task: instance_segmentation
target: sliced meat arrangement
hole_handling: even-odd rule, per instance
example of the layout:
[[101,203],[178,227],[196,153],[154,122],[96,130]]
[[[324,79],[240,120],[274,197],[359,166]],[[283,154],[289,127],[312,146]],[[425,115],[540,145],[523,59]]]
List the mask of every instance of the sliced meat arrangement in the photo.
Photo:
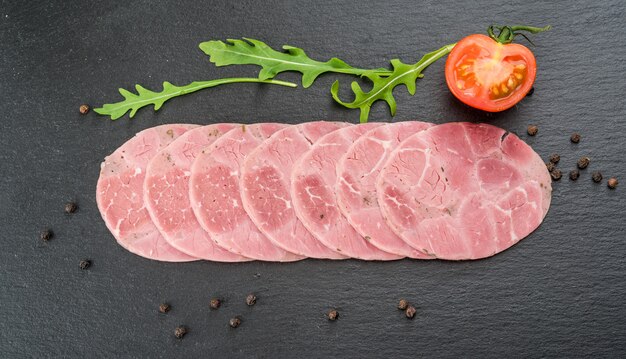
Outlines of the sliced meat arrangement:
[[273,244],[254,224],[244,209],[241,198],[239,185],[242,165],[248,155],[275,132],[287,126],[282,124],[264,123],[266,124],[242,125],[237,127],[227,133],[197,155],[191,168],[190,187],[191,206],[200,224],[210,235],[213,240],[222,247],[232,252],[257,260],[287,262],[306,258],[289,252]]
[[337,200],[340,210],[355,230],[373,245],[387,252],[416,259],[428,259],[433,258],[410,246],[394,233],[387,225],[380,212],[375,185],[379,174],[390,153],[407,137],[432,126],[432,124],[416,121],[408,121],[389,124],[372,129],[361,136],[346,150],[342,151],[342,155],[337,166],[337,173],[338,179],[336,188]]
[[304,226],[295,214],[290,193],[290,179],[293,166],[300,156],[310,149],[312,144],[326,134],[348,125],[341,123],[319,121],[288,127],[277,132],[248,155],[242,167],[241,192],[242,199],[245,210],[256,225],[274,244],[290,252],[307,257],[318,258],[343,259],[345,256],[325,246],[314,237]]
[[551,180],[541,158],[526,144],[516,136],[496,127],[484,124],[449,123],[433,127],[413,135],[401,143],[390,156],[379,176],[376,187],[381,211],[390,226],[404,241],[428,254],[437,258],[455,260],[484,258],[509,248],[537,228],[548,211],[551,197]]
[[96,201],[101,214],[107,226],[119,244],[131,252],[146,258],[164,261],[178,262],[198,259],[179,251],[167,243],[152,221],[145,207],[143,195],[143,187],[147,164],[161,150],[187,131],[198,126],[179,124],[153,127],[140,132],[105,159],[101,166],[100,176],[97,185]]
[[537,228],[547,213],[551,199],[551,178],[541,158],[523,141],[502,129],[486,124],[452,123],[437,125],[414,121],[390,124],[375,123],[352,125],[346,123],[317,121],[295,125],[264,123],[251,125],[219,124],[204,126],[178,124],[157,126],[140,132],[103,161],[97,186],[97,205],[107,226],[120,245],[132,252],[149,259],[178,262],[202,259],[224,262],[243,262],[253,260],[289,262],[308,258],[382,260],[395,260],[400,258],[462,260],[489,257],[512,246]]
[[213,143],[222,135],[236,126],[232,124],[217,124],[200,127],[187,131],[158,153],[148,164],[144,184],[144,201],[147,209],[154,223],[168,243],[179,250],[195,257],[212,261],[233,262],[247,261],[251,259],[228,251],[218,246],[203,229],[198,222],[191,207],[189,195],[189,180],[192,164],[196,156],[206,147]]
[[368,242],[368,238],[358,234],[338,209],[335,192],[337,177],[336,167],[339,159],[353,142],[370,129],[379,127],[380,124],[370,123],[358,126],[351,126],[339,129],[328,134],[316,141],[309,151],[302,155],[293,167],[291,175],[291,196],[295,212],[297,216],[308,230],[318,241],[344,255],[354,258],[366,260],[393,260],[403,258],[401,256],[382,251]]

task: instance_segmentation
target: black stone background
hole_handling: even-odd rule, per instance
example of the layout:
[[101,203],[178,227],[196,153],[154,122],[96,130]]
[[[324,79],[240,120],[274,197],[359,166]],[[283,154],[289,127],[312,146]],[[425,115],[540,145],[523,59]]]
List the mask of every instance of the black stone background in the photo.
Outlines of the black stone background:
[[[626,353],[626,312],[625,137],[626,50],[623,31],[626,26],[625,1],[514,1],[315,1],[2,1],[0,5],[0,352],[1,358],[42,357],[250,357],[273,358],[322,357],[624,357]],[[488,122],[519,134],[545,158],[556,151],[562,155],[559,166],[566,174],[583,154],[593,158],[590,166],[575,183],[565,177],[554,185],[553,204],[541,228],[513,248],[486,261],[456,262],[404,260],[390,263],[307,260],[291,264],[261,263],[224,264],[205,262],[170,264],[141,259],[118,246],[99,216],[94,197],[101,160],[138,131],[158,124],[180,122],[206,124],[228,121],[247,123],[270,121],[293,123],[322,119],[358,122],[358,111],[348,111],[333,103],[328,91],[336,76],[324,75],[310,89],[240,84],[207,90],[168,102],[158,113],[143,108],[132,121],[126,117],[114,122],[93,113],[81,117],[78,105],[119,101],[118,87],[131,88],[136,82],[156,90],[165,79],[176,84],[228,76],[255,76],[255,67],[215,68],[197,46],[202,41],[246,36],[260,39],[275,47],[288,44],[304,48],[311,57],[324,60],[334,55],[359,67],[386,66],[392,57],[413,63],[423,54],[473,33],[483,33],[490,23],[552,25],[555,30],[532,37],[539,70],[534,95],[507,112],[489,115],[469,108],[454,100],[445,85],[442,60],[427,70],[412,98],[403,87],[395,90],[399,110],[394,120],[419,119],[438,123],[463,120]],[[412,301],[418,308],[415,320],[406,320],[394,306],[401,297]],[[370,119],[392,121],[385,104],[375,104]],[[71,217],[62,212],[65,201],[76,200],[80,209]],[[180,323],[191,328],[184,340],[175,340],[173,330]],[[217,311],[208,310],[211,296],[222,296],[226,303]],[[331,306],[340,310],[340,320],[330,323],[323,315]],[[56,236],[46,244],[38,239],[40,229],[51,228]],[[625,183],[612,192],[605,184],[608,176],[616,176]],[[244,322],[236,331],[228,328],[228,318],[240,314]],[[594,169],[606,175],[603,184],[593,184],[589,176]],[[250,308],[243,303],[248,292],[258,293],[258,303]],[[538,124],[540,133],[532,139],[524,132],[528,124]],[[157,313],[159,303],[170,302],[173,310],[165,315]],[[569,135],[576,130],[584,137],[579,145],[570,144]],[[77,266],[84,257],[94,261],[89,271]],[[340,76],[346,100],[351,78]],[[290,73],[279,78],[299,82],[299,75]]]

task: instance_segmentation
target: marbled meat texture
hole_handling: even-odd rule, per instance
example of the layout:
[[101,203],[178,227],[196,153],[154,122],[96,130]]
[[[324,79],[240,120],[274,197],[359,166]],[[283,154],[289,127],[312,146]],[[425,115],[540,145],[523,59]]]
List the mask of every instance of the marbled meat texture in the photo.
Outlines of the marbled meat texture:
[[222,247],[232,252],[257,260],[287,262],[304,259],[273,244],[256,226],[243,208],[240,191],[241,166],[248,155],[264,141],[277,131],[288,126],[283,124],[263,123],[259,124],[238,126],[222,136],[216,141],[197,155],[191,168],[190,187],[191,205],[196,216],[203,229],[207,231],[215,242]]
[[192,209],[189,194],[189,181],[192,163],[197,155],[206,147],[212,144],[222,135],[236,126],[233,124],[214,124],[193,129],[186,132],[162,150],[149,162],[144,183],[144,199],[148,211],[154,223],[168,243],[179,250],[195,257],[212,261],[229,262],[249,261],[249,258],[230,252],[217,245],[206,231],[200,226]]
[[389,225],[403,240],[433,257],[452,260],[475,259],[489,257],[510,247],[539,227],[548,210],[551,198],[551,179],[541,158],[525,143],[516,136],[496,127],[486,124],[448,123],[429,128],[406,139],[391,155],[380,174],[376,186],[381,210]]
[[393,260],[403,258],[401,256],[385,252],[369,243],[368,239],[358,234],[346,219],[342,215],[337,206],[335,190],[337,175],[336,167],[339,159],[353,142],[370,129],[380,126],[377,122],[355,126],[350,126],[332,132],[319,139],[295,164],[291,176],[291,196],[296,215],[313,236],[325,245],[349,257],[366,260]]
[[337,168],[338,181],[336,189],[338,205],[342,213],[357,232],[375,246],[385,251],[410,258],[423,259],[431,259],[432,257],[410,246],[399,237],[389,228],[381,214],[376,193],[376,180],[390,153],[406,138],[416,133],[432,126],[432,124],[418,121],[408,121],[390,124],[372,129],[364,134],[353,143],[339,161]]
[[313,143],[326,134],[348,125],[344,123],[318,121],[288,127],[277,132],[255,149],[246,159],[243,164],[240,183],[242,200],[245,210],[256,225],[273,243],[287,251],[303,256],[317,258],[342,259],[346,257],[318,241],[304,226],[297,217],[294,211],[290,191],[290,177],[293,166],[300,156],[310,149]]
[[96,201],[101,214],[107,226],[120,245],[131,252],[143,257],[156,260],[175,262],[191,261],[197,259],[174,248],[166,241],[152,221],[146,209],[143,194],[143,187],[147,164],[161,150],[187,131],[196,127],[196,125],[176,124],[158,126],[141,131],[105,159],[101,166],[100,176],[97,185]]

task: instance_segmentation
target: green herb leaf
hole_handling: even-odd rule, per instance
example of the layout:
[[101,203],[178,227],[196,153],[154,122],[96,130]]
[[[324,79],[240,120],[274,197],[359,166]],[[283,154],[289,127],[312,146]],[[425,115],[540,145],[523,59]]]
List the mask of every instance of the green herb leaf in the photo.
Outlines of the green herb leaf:
[[246,82],[274,84],[291,87],[298,87],[293,83],[275,80],[262,80],[255,78],[224,78],[214,80],[193,82],[184,86],[176,86],[168,82],[163,82],[163,90],[159,92],[152,91],[145,88],[140,85],[135,86],[137,94],[131,92],[122,88],[119,89],[120,94],[124,97],[125,101],[109,104],[105,104],[101,107],[93,110],[100,115],[109,115],[112,121],[121,117],[129,111],[131,119],[140,108],[150,105],[154,105],[154,110],[158,111],[165,102],[172,98],[194,92],[203,89],[225,84]]
[[456,44],[451,44],[425,55],[415,64],[411,65],[405,64],[397,59],[391,60],[391,64],[393,68],[392,74],[386,77],[382,77],[378,74],[370,71],[363,73],[363,77],[365,77],[372,81],[373,85],[372,89],[368,92],[364,92],[356,81],[351,83],[351,88],[355,95],[354,101],[348,103],[341,101],[338,95],[339,87],[339,81],[335,81],[331,88],[331,93],[334,100],[345,107],[353,109],[359,108],[361,110],[360,117],[360,122],[367,122],[370,109],[373,103],[379,100],[384,100],[389,106],[391,114],[394,117],[396,110],[396,104],[393,94],[393,90],[396,86],[404,84],[411,95],[415,93],[417,78],[423,77],[422,71],[437,60],[450,52]]
[[259,78],[263,80],[274,78],[277,74],[287,71],[296,71],[302,73],[302,85],[306,88],[310,86],[320,74],[327,72],[361,75],[367,72],[372,72],[382,76],[392,74],[389,70],[381,68],[373,70],[369,70],[354,68],[338,58],[332,58],[325,62],[310,59],[301,48],[286,45],[282,47],[286,52],[276,51],[262,41],[246,38],[242,40],[236,39],[229,39],[225,41],[212,41],[204,42],[199,45],[200,49],[210,56],[210,60],[217,66],[238,65],[249,64],[263,67],[259,74]]

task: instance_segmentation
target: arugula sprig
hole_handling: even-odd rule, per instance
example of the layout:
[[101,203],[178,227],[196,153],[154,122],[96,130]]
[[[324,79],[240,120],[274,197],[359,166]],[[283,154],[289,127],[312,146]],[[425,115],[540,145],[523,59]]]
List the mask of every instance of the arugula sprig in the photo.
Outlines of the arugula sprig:
[[389,76],[383,77],[374,72],[369,71],[361,75],[374,83],[372,88],[369,92],[364,92],[356,81],[352,82],[351,87],[356,98],[351,102],[345,102],[340,99],[338,94],[339,88],[339,80],[335,81],[331,88],[331,94],[334,100],[345,107],[353,109],[360,108],[360,122],[367,122],[370,109],[374,102],[381,100],[385,101],[389,106],[391,115],[395,116],[397,106],[393,93],[393,89],[399,85],[405,85],[408,91],[411,95],[415,94],[417,79],[423,77],[422,71],[430,65],[451,51],[455,44],[450,44],[425,55],[416,63],[412,65],[405,64],[397,59],[390,60],[394,71]]
[[130,110],[129,118],[133,118],[136,113],[140,108],[154,104],[154,111],[158,111],[165,102],[175,97],[198,91],[203,89],[225,84],[249,82],[247,83],[259,83],[272,84],[293,87],[298,87],[294,83],[276,80],[263,80],[256,78],[223,78],[209,81],[196,81],[184,86],[177,86],[167,82],[163,82],[163,90],[159,92],[149,90],[138,84],[135,86],[137,93],[134,93],[122,88],[119,89],[120,94],[124,97],[124,100],[116,103],[106,104],[99,108],[93,109],[97,114],[110,116],[111,120],[115,120],[121,117]]
[[273,78],[280,73],[287,71],[294,71],[302,73],[302,86],[306,88],[310,87],[318,76],[324,73],[329,72],[356,75],[360,76],[369,73],[374,73],[380,76],[387,76],[391,74],[391,70],[380,68],[371,70],[355,68],[335,57],[325,62],[313,60],[301,48],[285,45],[282,48],[284,52],[276,51],[262,41],[248,38],[241,39],[229,39],[225,41],[212,41],[204,42],[199,45],[200,49],[207,54],[216,66],[241,65],[257,65],[262,67],[258,77],[263,80]]

